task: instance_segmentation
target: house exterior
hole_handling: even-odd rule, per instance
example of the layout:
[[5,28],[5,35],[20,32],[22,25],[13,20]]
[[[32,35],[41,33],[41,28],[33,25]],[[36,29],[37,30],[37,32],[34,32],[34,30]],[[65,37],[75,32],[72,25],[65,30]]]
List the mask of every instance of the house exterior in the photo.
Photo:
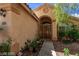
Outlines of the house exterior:
[[38,19],[33,12],[28,6],[29,5],[18,3],[19,4],[13,3],[9,4],[11,3],[8,3],[4,4],[6,3],[2,4],[4,3],[0,4],[0,8],[7,10],[6,11],[6,17],[4,17],[0,18],[1,26],[3,22],[6,22],[5,26],[6,24],[6,26],[5,30],[1,31],[0,32],[0,42],[2,42],[6,40],[6,38],[7,40],[9,36],[10,37],[12,41],[11,50],[11,52],[13,52],[17,53],[21,48],[22,47],[23,47],[25,42],[28,40],[33,40],[38,34]]
[[[39,18],[39,24],[40,24],[40,27],[39,27],[39,34],[42,35],[42,36],[47,38],[48,37],[48,38],[51,38],[51,40],[56,41],[59,39],[57,38],[57,23],[56,24],[55,13],[54,13],[54,6],[50,4],[46,3],[33,10],[38,18]],[[75,25],[79,26],[79,18],[76,17],[70,16],[70,20],[69,21],[70,23],[73,23]],[[47,28],[45,28],[45,25],[47,26]],[[47,25],[46,24],[47,24]],[[48,29],[49,28],[49,29]],[[47,33],[46,33],[47,32]]]
[[[0,14],[0,27],[3,26],[4,28],[5,29],[1,31],[0,29],[0,43],[4,42],[4,41],[10,37],[12,41],[11,50],[11,52],[13,52],[17,53],[21,48],[22,47],[23,47],[25,42],[28,40],[32,40],[39,35],[42,39],[55,41],[59,40],[57,38],[57,25],[56,20],[54,15],[54,11],[52,10],[54,10],[54,6],[51,5],[46,3],[37,8],[32,11],[28,6],[29,5],[22,3],[17,3],[19,4],[15,3],[11,4],[13,3],[4,3],[0,4],[0,9],[2,9],[6,10],[6,16],[4,17],[3,18]],[[73,17],[72,16],[70,22],[71,22],[76,25],[79,25],[79,18]]]
[[[57,23],[56,23],[56,20],[54,16],[54,11],[53,10],[54,9],[54,6],[51,5],[47,3],[44,4],[33,10],[35,12],[36,16],[39,18],[40,28],[39,28],[39,33],[40,33],[40,35],[43,35],[45,37],[51,38],[51,40],[53,40],[56,41],[57,40]],[[44,27],[45,25],[47,25],[47,28],[45,30]],[[48,27],[50,27],[49,29]],[[48,25],[47,24],[48,24]],[[47,32],[47,33],[46,33]]]

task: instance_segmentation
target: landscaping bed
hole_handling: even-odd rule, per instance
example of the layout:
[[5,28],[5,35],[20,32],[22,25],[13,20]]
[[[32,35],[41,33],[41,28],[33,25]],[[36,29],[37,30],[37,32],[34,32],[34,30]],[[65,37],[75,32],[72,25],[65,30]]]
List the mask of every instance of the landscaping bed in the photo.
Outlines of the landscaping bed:
[[57,41],[58,42],[53,42],[54,48],[56,52],[57,55],[59,56],[63,56],[64,52],[64,48],[68,48],[70,52],[70,55],[76,55],[76,53],[79,53],[79,43],[75,42],[68,44],[64,44],[63,42]]
[[11,40],[9,38],[7,41],[0,44],[0,56],[16,56],[14,55],[19,56],[37,56],[41,48],[44,41],[43,39],[35,38],[32,40],[27,40],[24,45],[25,46],[21,47],[20,51],[19,51],[15,54],[10,51],[11,45]]
[[20,52],[21,53],[16,54],[17,56],[21,55],[22,56],[37,56],[41,48],[44,41],[43,39],[36,39],[32,41],[27,41],[29,42],[25,43],[25,47],[22,48]]

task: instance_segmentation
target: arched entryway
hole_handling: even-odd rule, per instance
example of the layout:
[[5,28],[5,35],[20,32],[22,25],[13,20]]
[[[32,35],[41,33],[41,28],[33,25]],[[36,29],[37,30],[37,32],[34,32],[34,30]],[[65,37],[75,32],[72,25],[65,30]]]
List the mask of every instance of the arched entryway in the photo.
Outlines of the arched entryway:
[[47,16],[44,16],[40,18],[40,36],[41,38],[50,40],[52,37],[52,23],[51,18]]

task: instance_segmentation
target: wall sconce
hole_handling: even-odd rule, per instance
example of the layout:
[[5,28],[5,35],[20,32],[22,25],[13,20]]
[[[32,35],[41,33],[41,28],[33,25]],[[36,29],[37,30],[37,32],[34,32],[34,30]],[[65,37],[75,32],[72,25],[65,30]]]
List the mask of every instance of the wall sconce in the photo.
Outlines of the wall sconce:
[[0,30],[4,30],[2,29],[6,28],[7,25],[5,24],[7,24],[5,20],[4,19],[6,16],[6,10],[1,8],[0,11],[0,17],[1,15],[0,20]]
[[6,17],[6,10],[1,8],[0,11],[0,16]]

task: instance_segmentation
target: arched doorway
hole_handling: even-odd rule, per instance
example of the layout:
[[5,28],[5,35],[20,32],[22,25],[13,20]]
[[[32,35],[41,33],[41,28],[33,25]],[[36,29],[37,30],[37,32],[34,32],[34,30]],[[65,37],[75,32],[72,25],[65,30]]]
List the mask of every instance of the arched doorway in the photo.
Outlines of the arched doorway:
[[50,40],[52,37],[52,23],[51,18],[47,16],[44,16],[40,18],[40,36],[41,38]]

